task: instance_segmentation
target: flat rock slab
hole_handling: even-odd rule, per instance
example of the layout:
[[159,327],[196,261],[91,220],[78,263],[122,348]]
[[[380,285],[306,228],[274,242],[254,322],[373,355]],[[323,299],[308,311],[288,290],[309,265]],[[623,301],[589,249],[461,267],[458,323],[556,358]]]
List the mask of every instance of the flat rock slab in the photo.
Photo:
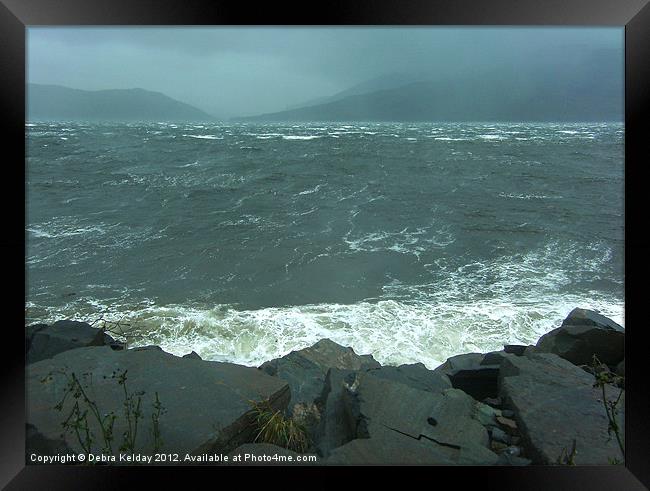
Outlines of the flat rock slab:
[[[126,386],[130,394],[141,391],[141,413],[135,448],[136,452],[151,454],[155,443],[152,420],[156,392],[163,409],[159,419],[162,452],[198,454],[206,452],[226,452],[253,438],[251,401],[268,400],[274,410],[284,409],[289,399],[289,388],[287,383],[277,378],[268,376],[256,369],[228,363],[213,362],[177,357],[157,349],[140,349],[115,351],[108,347],[89,347],[66,351],[54,357],[27,366],[27,421],[31,432],[27,442],[27,451],[46,452],[52,448],[66,447],[78,454],[83,450],[73,433],[63,433],[62,423],[71,412],[75,399],[70,392],[60,411],[54,408],[64,397],[71,373],[76,375],[89,399],[94,401],[101,414],[115,413],[116,417],[113,433],[115,437],[114,454],[122,442],[122,436],[127,427],[127,419],[124,413],[125,398],[122,386],[114,374],[126,371]],[[92,451],[100,451],[103,442],[101,430],[95,419],[88,416],[89,426],[96,437]],[[83,409],[87,405],[79,399],[79,403]]]
[[[371,372],[357,374],[355,380],[349,384],[345,403],[349,414],[357,420],[357,439],[367,439],[371,442],[352,441],[331,453],[334,460],[341,458],[341,452],[353,452],[359,458],[368,458],[367,463],[382,463],[391,456],[395,462],[404,463],[413,457],[415,463],[422,463],[421,458],[428,463],[455,463],[489,465],[496,463],[498,457],[488,449],[488,435],[486,430],[476,419],[476,402],[461,390],[447,389],[436,393],[419,390],[397,382],[373,376]],[[377,448],[377,455],[372,457],[372,448]],[[428,449],[422,457],[422,451],[413,449]]]
[[433,392],[439,392],[453,387],[448,377],[441,373],[427,369],[425,365],[421,363],[415,364],[406,364],[398,366],[384,366],[367,370],[373,376],[401,383],[410,387],[421,390]]
[[601,362],[614,367],[624,358],[625,329],[610,319],[590,310],[575,308],[563,322],[562,326],[551,331],[540,338],[536,346],[538,352],[554,353],[576,365],[591,365],[593,355],[597,356]]
[[454,457],[454,453],[432,446],[430,442],[417,440],[404,435],[386,430],[378,430],[375,438],[365,439],[356,439],[334,450],[323,462],[329,465],[454,465],[459,463]]
[[84,322],[62,320],[51,325],[43,324],[32,325],[26,328],[26,360],[27,364],[47,359],[67,350],[91,346],[111,346],[116,349],[123,347],[101,329],[95,328]]
[[[332,450],[343,445],[357,437],[357,421],[346,406],[345,401],[347,388],[353,385],[359,372],[357,371],[332,368],[327,373],[323,395],[318,399],[317,404],[321,409],[320,421],[313,433],[313,439],[320,454],[326,456],[330,454]],[[421,363],[407,365],[379,367],[366,370],[367,375],[416,389],[434,393],[440,393],[445,390],[452,388],[451,383],[447,377],[428,369]]]
[[[615,438],[608,439],[608,421],[603,404],[601,389],[592,387],[595,380],[592,375],[556,355],[547,353],[532,353],[519,357],[507,357],[500,366],[500,394],[508,407],[514,410],[516,422],[522,435],[527,452],[535,464],[555,464],[564,450],[569,451],[575,438],[577,451],[575,464],[608,464],[611,458],[622,458]],[[621,435],[624,431],[624,396],[619,407]],[[608,386],[607,393],[609,399],[616,398],[619,390]]]

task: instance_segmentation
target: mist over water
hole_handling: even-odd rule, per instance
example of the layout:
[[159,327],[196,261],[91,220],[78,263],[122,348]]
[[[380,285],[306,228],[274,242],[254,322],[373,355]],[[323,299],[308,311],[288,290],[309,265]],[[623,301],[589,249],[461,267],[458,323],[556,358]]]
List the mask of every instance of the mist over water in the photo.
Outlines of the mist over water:
[[500,349],[504,343],[531,343],[559,324],[573,307],[593,308],[623,324],[623,124],[361,123],[301,124],[120,124],[32,123],[27,126],[27,323],[73,318],[91,321],[107,310],[106,318],[129,323],[135,345],[155,344],[180,356],[194,349],[204,358],[255,365],[326,337],[390,364],[421,362],[432,368],[456,353]]

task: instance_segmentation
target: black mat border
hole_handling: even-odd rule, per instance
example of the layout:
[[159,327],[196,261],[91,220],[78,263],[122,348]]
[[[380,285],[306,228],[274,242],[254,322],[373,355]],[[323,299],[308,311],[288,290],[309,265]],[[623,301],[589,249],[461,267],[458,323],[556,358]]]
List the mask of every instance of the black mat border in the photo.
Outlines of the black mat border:
[[[383,478],[385,474],[408,476],[405,485],[440,486],[447,477],[454,485],[476,483],[483,489],[564,489],[579,490],[642,489],[650,484],[650,401],[642,335],[647,324],[642,317],[646,299],[650,240],[644,237],[647,207],[644,163],[650,152],[644,125],[650,99],[650,7],[647,0],[480,0],[360,0],[292,3],[203,0],[0,0],[0,113],[5,182],[1,192],[3,227],[0,237],[0,249],[5,287],[2,332],[3,340],[0,427],[0,486],[10,482],[6,489],[114,489],[162,482],[167,487],[186,484],[190,473],[200,473],[217,487],[232,486],[219,472],[248,484],[261,479],[268,485],[326,487],[330,477]],[[625,204],[626,308],[626,428],[627,466],[497,468],[493,467],[347,468],[114,468],[44,467],[24,466],[24,336],[23,332],[25,232],[24,199],[25,155],[24,136],[25,26],[58,25],[420,25],[625,26],[626,38],[625,151],[626,155]],[[285,475],[285,471],[303,476]],[[416,484],[415,477],[424,481]]]

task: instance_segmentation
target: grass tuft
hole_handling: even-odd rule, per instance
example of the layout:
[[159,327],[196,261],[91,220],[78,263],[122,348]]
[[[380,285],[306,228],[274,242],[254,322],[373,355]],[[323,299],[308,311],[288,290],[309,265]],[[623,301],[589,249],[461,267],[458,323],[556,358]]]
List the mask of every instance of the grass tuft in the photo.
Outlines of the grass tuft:
[[268,401],[257,402],[251,401],[254,413],[255,437],[254,442],[269,443],[298,452],[305,452],[309,445],[309,441],[305,428],[293,419],[285,417],[281,411],[273,409]]

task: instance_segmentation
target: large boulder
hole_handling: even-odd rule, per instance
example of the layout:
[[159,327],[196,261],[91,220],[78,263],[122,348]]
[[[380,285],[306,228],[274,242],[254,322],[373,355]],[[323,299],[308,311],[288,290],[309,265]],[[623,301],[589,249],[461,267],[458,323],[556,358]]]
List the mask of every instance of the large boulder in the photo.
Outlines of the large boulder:
[[588,365],[592,363],[593,354],[597,356],[601,362],[613,367],[620,363],[624,356],[625,329],[610,319],[590,310],[577,308],[572,311],[559,328],[554,329],[540,338],[536,346],[537,352],[544,352],[553,353],[577,365]]
[[95,328],[85,322],[62,320],[51,325],[43,324],[38,324],[26,327],[26,360],[27,364],[50,358],[62,352],[77,348],[92,346],[110,346],[114,349],[122,349],[123,345],[115,340],[101,329]]
[[355,423],[355,439],[331,451],[326,463],[349,464],[387,464],[396,463],[406,463],[495,465],[499,457],[488,449],[488,433],[476,418],[476,402],[460,390],[446,389],[436,392],[423,391],[398,382],[374,376],[371,371],[354,373],[345,379],[346,389],[343,395],[347,417]]
[[320,417],[319,410],[315,402],[322,394],[325,387],[325,380],[328,370],[332,368],[354,370],[362,370],[382,366],[370,355],[357,355],[351,347],[344,347],[328,339],[323,339],[310,347],[289,353],[283,357],[266,362],[258,368],[269,375],[278,377],[288,383],[291,389],[291,400],[287,411],[289,415],[293,416],[308,427],[315,425]]
[[[290,398],[288,383],[255,369],[228,363],[211,362],[174,356],[159,349],[139,349],[116,351],[106,346],[81,348],[63,352],[53,357],[27,366],[27,422],[29,430],[26,446],[28,452],[47,453],[53,449],[67,448],[70,453],[83,453],[83,447],[73,431],[64,431],[62,424],[72,414],[70,421],[83,429],[87,424],[78,415],[89,409],[86,420],[93,437],[92,452],[100,452],[107,440],[93,413],[93,405],[101,416],[115,414],[112,451],[116,455],[123,441],[122,436],[135,421],[134,414],[140,412],[139,426],[132,447],[136,453],[151,454],[156,446],[160,452],[197,455],[230,451],[239,445],[254,439],[255,433],[253,404],[267,401],[269,410],[284,410]],[[133,410],[127,419],[124,404],[128,402],[125,389],[129,395]],[[156,408],[156,394],[162,407],[159,413]],[[141,397],[140,410],[136,410],[137,397]],[[75,403],[81,408],[75,417]],[[75,385],[73,376],[80,382]],[[157,418],[158,433],[154,422]]]
[[[339,447],[356,438],[356,432],[357,420],[350,414],[345,402],[346,392],[357,377],[358,371],[333,368],[327,372],[323,394],[315,401],[320,410],[320,419],[319,423],[312,433],[312,439],[319,454],[327,457],[332,450]],[[368,375],[408,386],[420,390],[437,393],[452,387],[448,378],[442,375],[429,370],[421,363],[407,365],[372,368],[365,371]]]
[[[576,464],[608,464],[611,458],[621,458],[616,439],[608,436],[608,421],[602,400],[602,390],[594,387],[595,379],[592,375],[556,355],[548,353],[528,353],[520,357],[510,355],[504,359],[500,367],[500,394],[506,406],[514,410],[514,417],[521,432],[527,453],[536,464],[555,464],[564,451],[569,453],[575,439],[577,452],[574,460]],[[624,395],[619,408],[621,436],[624,432]],[[607,398],[612,401],[619,393],[617,388],[606,386]]]

